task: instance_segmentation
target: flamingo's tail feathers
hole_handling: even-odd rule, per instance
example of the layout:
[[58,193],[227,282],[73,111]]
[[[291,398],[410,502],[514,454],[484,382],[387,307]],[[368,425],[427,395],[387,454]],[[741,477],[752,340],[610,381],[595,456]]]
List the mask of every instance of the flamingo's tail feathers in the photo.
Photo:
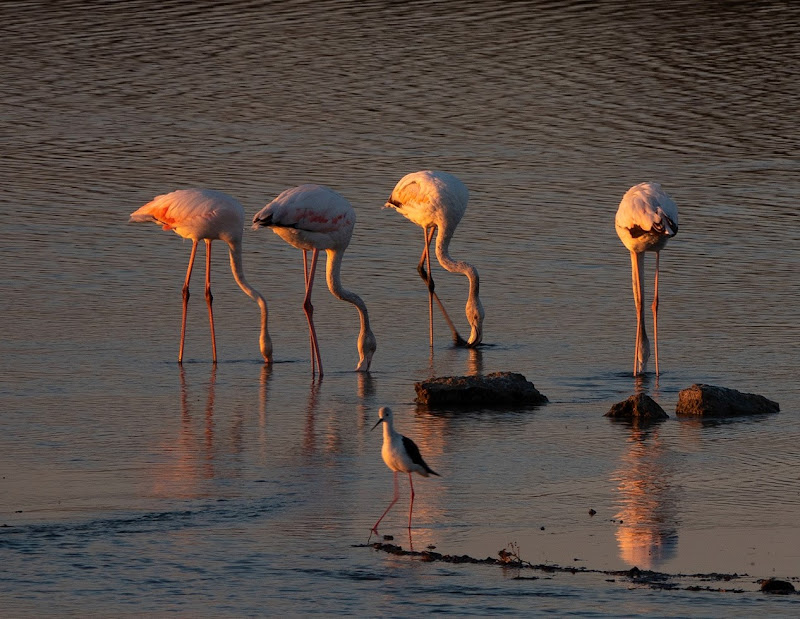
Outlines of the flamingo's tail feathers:
[[170,229],[174,224],[175,216],[169,213],[175,191],[173,194],[167,194],[158,196],[132,213],[130,216],[129,223],[139,223],[154,222],[165,226],[165,229]]

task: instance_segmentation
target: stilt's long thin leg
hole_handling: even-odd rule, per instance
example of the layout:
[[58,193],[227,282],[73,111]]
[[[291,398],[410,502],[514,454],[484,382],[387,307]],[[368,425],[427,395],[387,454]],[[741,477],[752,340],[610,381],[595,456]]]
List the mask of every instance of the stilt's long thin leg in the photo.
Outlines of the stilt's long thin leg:
[[[430,264],[430,252],[429,248],[435,231],[435,226],[428,229],[423,229],[424,237],[424,249],[417,269],[420,276],[426,283],[429,293],[430,340],[431,344],[431,348],[433,348],[433,319],[432,300],[436,301],[452,334],[453,339],[455,346],[466,346],[467,342],[459,334],[453,322],[446,311],[443,304],[435,291],[435,285],[432,276]],[[427,272],[425,268],[427,262]]]
[[314,368],[314,356],[316,358],[319,369],[319,377],[322,378],[323,374],[323,369],[316,332],[313,321],[313,306],[311,303],[311,296],[315,271],[317,263],[319,250],[314,248],[312,255],[312,260],[310,269],[307,274],[306,281],[306,292],[303,306],[308,322],[310,334],[312,351],[312,375]]
[[[308,251],[303,249],[304,284],[308,296],[309,280],[309,273],[307,255]],[[312,376],[315,375],[316,369],[316,356],[313,343],[313,336],[310,325],[309,327],[309,332],[310,338],[309,342],[310,346],[310,353],[312,364]],[[313,305],[311,308],[313,314]],[[309,303],[310,305],[310,298],[308,298]]]
[[386,515],[398,500],[399,498],[399,494],[398,475],[397,471],[394,471],[394,492],[393,499],[389,505],[381,516],[372,528],[372,532],[378,533],[377,527]]
[[414,499],[415,494],[414,490],[412,477],[411,473],[408,473],[410,485],[411,495],[409,513],[408,529],[410,530],[411,528],[412,515]]
[[213,298],[210,287],[211,261],[211,243],[213,242],[209,239],[205,239],[206,249],[206,271],[205,296],[208,307],[210,327],[212,347],[212,355],[213,363],[217,364],[217,357],[214,322],[212,306]]
[[659,264],[660,252],[656,252],[655,278],[654,287],[654,297],[652,307],[654,326],[654,343],[655,365],[656,376],[659,375],[658,341],[658,320],[657,316],[658,312],[658,305],[659,301],[658,294],[659,268]]
[[198,244],[198,240],[194,240],[193,243],[188,266],[184,285],[182,291],[183,300],[182,321],[179,354],[178,362],[182,363],[184,348],[185,334],[187,315],[188,300],[190,295],[189,289],[189,285],[196,253]]

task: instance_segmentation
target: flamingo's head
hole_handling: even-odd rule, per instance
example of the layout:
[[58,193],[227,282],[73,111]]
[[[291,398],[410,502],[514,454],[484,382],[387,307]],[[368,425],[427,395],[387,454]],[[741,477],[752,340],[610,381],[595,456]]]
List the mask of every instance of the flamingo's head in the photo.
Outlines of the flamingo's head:
[[471,327],[471,333],[466,346],[473,347],[479,345],[482,340],[482,328],[484,317],[484,310],[477,294],[469,296],[466,306],[466,315]]
[[367,326],[359,336],[358,344],[357,344],[360,357],[359,363],[356,369],[357,372],[368,372],[369,370],[372,359],[377,347],[376,339],[371,330]]
[[674,220],[667,215],[661,208],[658,208],[657,212],[661,217],[659,222],[652,227],[657,231],[667,235],[668,237],[672,237],[676,235],[679,229],[677,220],[677,216]]

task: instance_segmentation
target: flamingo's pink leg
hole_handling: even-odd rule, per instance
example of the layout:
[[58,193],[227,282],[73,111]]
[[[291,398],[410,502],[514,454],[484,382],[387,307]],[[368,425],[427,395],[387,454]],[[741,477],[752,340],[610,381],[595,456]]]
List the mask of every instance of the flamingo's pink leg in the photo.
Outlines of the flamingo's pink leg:
[[654,343],[655,365],[656,376],[660,375],[659,374],[658,349],[658,321],[657,316],[659,299],[658,294],[659,264],[660,252],[656,252],[655,278],[654,289],[654,297],[652,307],[654,326]]
[[213,296],[210,289],[211,255],[211,245],[212,241],[209,239],[204,239],[206,244],[206,271],[205,296],[208,306],[210,327],[212,346],[212,355],[213,363],[217,364],[217,358],[213,312],[212,308]]
[[178,362],[182,363],[183,356],[188,302],[190,294],[189,289],[189,285],[198,244],[198,240],[194,240],[193,243],[188,266],[184,285],[182,291],[183,301],[182,322],[179,355]]
[[309,327],[312,352],[312,375],[314,371],[314,359],[316,359],[319,369],[319,377],[322,378],[323,374],[323,370],[317,337],[313,321],[313,306],[311,303],[311,296],[313,285],[313,281],[318,258],[319,250],[315,248],[312,254],[312,260],[310,270],[306,270],[305,256],[306,254],[304,249],[304,271],[306,271],[306,292],[303,305]]
[[[436,228],[432,227],[423,229],[424,237],[424,248],[417,269],[420,276],[427,285],[429,293],[430,344],[433,349],[433,299],[437,302],[445,320],[451,331],[455,346],[466,346],[467,342],[460,335],[445,309],[440,299],[436,293],[430,265],[430,252],[429,248]],[[425,268],[427,263],[427,273]]]

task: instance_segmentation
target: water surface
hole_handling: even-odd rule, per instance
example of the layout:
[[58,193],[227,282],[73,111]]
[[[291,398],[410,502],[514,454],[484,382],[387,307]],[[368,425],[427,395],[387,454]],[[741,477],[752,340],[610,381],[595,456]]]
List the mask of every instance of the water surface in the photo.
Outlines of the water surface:
[[[800,578],[797,359],[799,282],[797,129],[800,10],[791,2],[671,3],[643,8],[634,3],[296,2],[165,3],[3,2],[3,192],[0,202],[2,335],[0,537],[0,600],[13,614],[165,613],[233,615],[315,611],[402,615],[432,610],[462,614],[567,613],[743,616],[797,613],[795,598],[767,599],[756,593],[758,577]],[[343,265],[344,284],[365,299],[379,344],[370,376],[355,375],[358,316],[317,282],[313,303],[326,374],[322,382],[311,380],[300,253],[266,230],[244,233],[247,279],[268,298],[276,364],[267,369],[258,361],[258,309],[232,282],[223,247],[215,243],[212,275],[220,364],[212,366],[200,269],[194,275],[185,365],[177,366],[180,294],[191,244],[151,226],[127,225],[127,215],[155,195],[182,187],[211,187],[238,197],[249,217],[286,187],[306,182],[326,183],[352,201],[359,219]],[[391,497],[391,474],[380,459],[380,434],[370,432],[382,404],[394,407],[400,430],[413,437],[440,478],[416,480],[413,547],[483,557],[516,542],[524,560],[607,570],[638,568],[674,573],[745,572],[742,594],[650,590],[588,576],[515,580],[498,568],[420,563],[359,548]],[[422,248],[420,229],[382,206],[399,177],[424,167],[448,170],[470,186],[471,203],[451,245],[452,254],[478,266],[487,345],[476,351],[452,349],[440,318],[432,356],[428,344],[426,291],[414,269]],[[660,377],[638,383],[630,376],[635,328],[628,254],[614,233],[613,216],[624,190],[643,179],[660,181],[680,206],[681,230],[661,255]],[[521,371],[552,401],[533,411],[428,412],[415,407],[413,383],[431,376],[501,371]],[[673,413],[679,391],[698,381],[764,394],[782,405],[778,416],[719,422],[680,420]],[[610,423],[602,413],[638,389],[646,389],[672,416],[650,429]],[[435,266],[437,290],[465,332],[466,280]],[[407,486],[381,530],[406,548]],[[647,297],[651,296],[653,259],[647,259]]]

